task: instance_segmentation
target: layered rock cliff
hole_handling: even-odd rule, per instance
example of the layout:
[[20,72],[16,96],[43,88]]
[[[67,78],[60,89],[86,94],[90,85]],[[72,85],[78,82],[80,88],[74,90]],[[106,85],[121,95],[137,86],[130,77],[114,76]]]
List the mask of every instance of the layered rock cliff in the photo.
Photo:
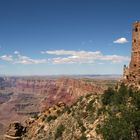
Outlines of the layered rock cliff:
[[5,93],[0,96],[1,105],[0,110],[0,115],[1,125],[5,127],[10,123],[15,121],[19,121],[24,122],[29,116],[33,116],[47,109],[61,101],[62,102],[68,105],[70,105],[74,103],[81,96],[85,95],[89,93],[100,94],[102,94],[105,88],[100,85],[96,85],[95,83],[89,82],[85,80],[79,79],[64,78],[56,79],[47,79],[41,80],[28,78],[24,79],[18,78],[20,79],[16,79],[15,85],[12,88],[12,93]]
[[104,89],[104,88],[95,84],[86,82],[87,81],[82,80],[65,78],[59,78],[61,79],[49,80],[31,80],[27,79],[17,80],[16,85],[15,92],[18,93],[24,94],[28,94],[32,95],[33,94],[36,96],[41,98],[40,102],[39,111],[41,111],[55,104],[60,101],[62,101],[68,105],[76,101],[77,98],[88,93],[94,92],[94,94],[102,94]]

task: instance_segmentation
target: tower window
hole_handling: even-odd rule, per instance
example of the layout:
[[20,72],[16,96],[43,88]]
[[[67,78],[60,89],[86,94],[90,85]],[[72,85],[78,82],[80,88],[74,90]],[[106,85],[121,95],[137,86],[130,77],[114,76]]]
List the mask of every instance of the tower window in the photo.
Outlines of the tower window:
[[134,39],[134,43],[136,43],[136,39]]
[[139,31],[138,30],[137,26],[135,29],[135,32]]
[[129,78],[127,74],[126,77],[127,80]]
[[136,64],[134,64],[134,67],[136,67]]

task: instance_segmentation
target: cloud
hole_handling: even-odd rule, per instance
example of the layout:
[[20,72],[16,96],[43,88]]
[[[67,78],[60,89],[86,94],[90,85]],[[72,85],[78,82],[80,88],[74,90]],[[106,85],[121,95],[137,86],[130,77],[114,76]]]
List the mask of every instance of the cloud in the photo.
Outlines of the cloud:
[[130,61],[130,58],[128,57],[116,55],[103,55],[100,60],[106,61],[110,61],[114,63],[120,63],[126,61]]
[[14,55],[4,55],[0,57],[1,60],[10,62],[14,64],[41,64],[46,63],[49,61],[46,59],[33,59],[27,56],[21,55],[20,52],[16,51],[15,50]]
[[54,51],[46,51],[47,54],[60,55],[74,55],[85,56],[98,55],[102,53],[99,51],[94,51],[96,52],[90,51],[76,51],[70,50],[72,51],[62,50],[56,50]]
[[29,57],[20,55],[17,55],[19,56],[15,59],[14,63],[17,64],[15,63],[22,64],[40,64],[47,63],[47,60],[45,59],[33,59]]
[[0,57],[1,60],[8,61],[13,61],[13,59],[12,55],[4,55]]
[[49,60],[53,63],[56,64],[61,64],[78,63],[94,63],[96,61],[111,61],[113,63],[120,63],[125,61],[129,61],[130,59],[129,57],[116,55],[104,55],[99,51],[94,51],[96,52],[90,51],[76,51],[70,50],[72,51],[62,50],[56,50],[52,51],[44,51],[44,55],[46,52],[46,54],[59,56],[60,57],[55,57]]
[[50,58],[40,59],[36,59],[23,55],[21,55],[21,53],[17,51],[14,52],[13,55],[6,55],[0,56],[0,59],[4,61],[7,61],[13,64],[46,64],[50,63],[55,64],[64,64],[81,63],[85,63],[85,64],[89,63],[93,63],[98,62],[98,64],[101,63],[105,63],[103,62],[108,61],[114,63],[121,63],[125,61],[129,61],[130,59],[129,57],[117,55],[104,55],[99,51],[83,51],[65,50],[55,50],[51,51],[41,51],[41,54],[47,54],[52,56]]
[[41,54],[46,54],[46,51],[41,51]]
[[19,51],[14,51],[14,54],[20,54]]
[[127,43],[129,41],[125,38],[123,37],[118,39],[114,41],[113,42],[113,43],[122,44]]
[[14,63],[23,64],[40,64],[47,63],[47,60],[45,59],[33,59],[27,56],[22,55],[19,53],[18,53],[14,60]]

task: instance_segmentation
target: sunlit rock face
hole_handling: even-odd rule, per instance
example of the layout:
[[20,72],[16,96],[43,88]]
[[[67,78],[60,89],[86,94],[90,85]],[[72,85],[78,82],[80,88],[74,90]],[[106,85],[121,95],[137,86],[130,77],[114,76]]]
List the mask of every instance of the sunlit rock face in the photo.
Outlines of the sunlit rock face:
[[26,93],[30,93],[30,94],[34,93],[38,95],[36,96],[43,96],[43,100],[42,100],[40,105],[40,109],[43,109],[49,107],[54,104],[60,101],[62,101],[68,104],[70,104],[74,102],[79,96],[82,96],[88,93],[93,92],[96,94],[100,94],[102,93],[104,89],[94,84],[88,83],[83,80],[73,79],[65,78],[61,78],[57,80],[19,80],[18,79],[16,86],[16,92]]
[[[33,116],[47,109],[55,104],[59,103],[57,102],[62,102],[66,104],[66,105],[70,105],[75,102],[81,96],[85,95],[89,93],[98,94],[102,94],[105,88],[94,83],[86,81],[87,80],[81,79],[65,78],[61,78],[53,79],[55,78],[50,79],[44,78],[35,78],[28,77],[24,78],[19,78],[13,79],[11,87],[7,86],[2,90],[1,89],[0,98],[0,105],[1,103],[0,110],[0,116],[1,124],[4,130],[9,124],[10,123],[16,121],[24,122],[29,116]],[[3,132],[3,130],[0,130],[0,136]],[[5,83],[10,80],[6,79]]]
[[5,138],[20,138],[23,140],[59,140],[59,139],[63,140],[80,139],[78,140],[87,139],[95,139],[101,140],[101,136],[96,133],[96,128],[99,123],[100,125],[104,117],[98,115],[98,111],[101,107],[101,101],[100,99],[101,95],[95,95],[91,93],[81,97],[72,105],[68,107],[65,103],[61,102],[59,102],[46,110],[43,112],[33,117],[28,118],[25,122],[25,125],[21,125],[23,124],[17,122],[13,123],[10,124],[6,132],[5,133]]
[[10,124],[4,136],[4,139],[7,140],[14,140],[12,139],[17,140],[21,140],[21,136],[26,132],[26,128],[25,127],[21,125],[22,124],[18,122],[14,122]]

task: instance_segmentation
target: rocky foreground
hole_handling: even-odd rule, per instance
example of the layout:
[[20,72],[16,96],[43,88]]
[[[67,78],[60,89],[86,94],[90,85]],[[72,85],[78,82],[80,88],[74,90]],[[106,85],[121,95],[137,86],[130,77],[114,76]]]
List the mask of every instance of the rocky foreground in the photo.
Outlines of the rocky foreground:
[[31,118],[27,119],[25,126],[18,122],[13,122],[9,127],[9,128],[5,134],[5,140],[19,139],[22,140],[140,140],[140,91],[132,87],[128,87],[122,84],[117,89],[109,88],[101,95],[95,94],[93,93],[82,96],[73,104],[69,106],[62,102],[59,102],[45,111]]
[[79,99],[75,104],[74,104],[70,107],[66,106],[64,103],[60,102],[55,105],[42,113],[31,118],[26,121],[26,125],[22,126],[20,123],[16,122],[10,125],[5,136],[5,140],[12,138],[26,140],[74,140],[78,140],[91,139],[96,140],[100,138],[100,135],[97,135],[96,130],[97,124],[101,123],[102,117],[98,117],[98,111],[101,107],[99,95],[89,94],[85,96],[80,98]]
[[59,102],[62,102],[69,106],[76,102],[79,97],[92,93],[99,95],[103,93],[103,92],[108,86],[107,84],[111,85],[117,81],[115,80],[108,80],[110,81],[102,80],[83,79],[65,78],[51,79],[41,78],[37,78],[25,77],[27,78],[5,79],[1,79],[0,86],[0,135],[3,135],[6,129],[11,122],[18,121],[24,123],[24,121],[28,119],[30,116],[34,116],[37,114],[46,110]]

